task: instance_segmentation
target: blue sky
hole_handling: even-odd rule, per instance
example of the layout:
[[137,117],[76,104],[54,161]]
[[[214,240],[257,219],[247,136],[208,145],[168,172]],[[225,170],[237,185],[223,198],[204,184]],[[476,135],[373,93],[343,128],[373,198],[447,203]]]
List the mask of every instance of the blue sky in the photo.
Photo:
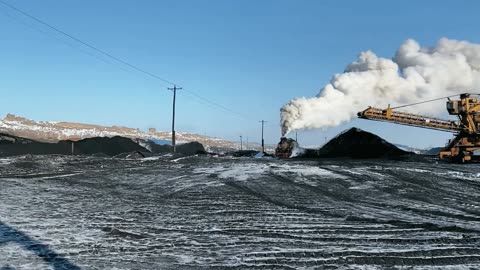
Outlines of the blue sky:
[[[279,120],[279,108],[294,97],[316,95],[335,73],[340,73],[362,50],[372,50],[380,56],[391,58],[400,44],[408,38],[414,38],[423,45],[434,45],[441,36],[479,43],[478,20],[479,1],[358,1],[211,0],[173,0],[169,1],[153,0],[130,1],[104,0],[61,1],[57,0],[3,0],[111,54],[179,85],[212,101],[239,112],[241,116],[208,104],[185,91],[178,92],[176,131],[192,132],[237,140],[240,134],[252,141],[260,141],[260,119],[266,119],[265,138],[267,143],[277,143],[280,135]],[[106,125],[123,125],[145,129],[155,127],[160,130],[169,130],[171,125],[171,93],[166,90],[169,85],[121,65],[104,63],[111,60],[54,32],[23,16],[0,5],[0,92],[0,115],[12,113],[37,120],[83,122]],[[299,141],[305,145],[317,145],[346,128],[356,126],[375,133],[393,142],[420,147],[443,145],[451,135],[446,133],[384,123],[356,120],[336,128],[299,132]]]

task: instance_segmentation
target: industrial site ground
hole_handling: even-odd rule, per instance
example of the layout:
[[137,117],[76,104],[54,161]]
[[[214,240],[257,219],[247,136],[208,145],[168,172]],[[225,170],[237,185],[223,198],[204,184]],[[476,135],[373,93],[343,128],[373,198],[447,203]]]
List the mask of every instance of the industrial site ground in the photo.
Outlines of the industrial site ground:
[[480,269],[480,168],[478,164],[464,165],[430,162],[407,162],[380,160],[283,160],[203,156],[181,157],[168,155],[135,159],[49,155],[45,156],[23,156],[0,159],[0,269],[380,269]]

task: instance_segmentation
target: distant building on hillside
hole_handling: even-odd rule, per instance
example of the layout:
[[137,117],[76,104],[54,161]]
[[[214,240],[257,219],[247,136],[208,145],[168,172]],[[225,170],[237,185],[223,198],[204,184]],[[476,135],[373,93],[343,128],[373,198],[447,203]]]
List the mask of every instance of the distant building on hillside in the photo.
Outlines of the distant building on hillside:
[[156,132],[156,128],[149,128],[148,132],[150,133],[148,134],[155,134]]

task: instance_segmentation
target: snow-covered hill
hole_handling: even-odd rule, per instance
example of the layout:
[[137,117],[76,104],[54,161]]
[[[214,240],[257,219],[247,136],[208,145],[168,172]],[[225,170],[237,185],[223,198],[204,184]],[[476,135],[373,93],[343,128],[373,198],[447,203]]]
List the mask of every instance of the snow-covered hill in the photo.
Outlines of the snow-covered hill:
[[[158,132],[152,129],[148,132],[133,128],[118,126],[104,126],[78,123],[64,122],[52,122],[36,121],[10,114],[9,113],[6,117],[0,120],[0,132],[11,134],[16,136],[44,142],[56,142],[62,140],[77,140],[94,137],[108,137],[119,136],[137,139],[152,139],[166,141],[170,141],[171,137],[171,132]],[[196,134],[177,132],[176,135],[178,143],[197,141],[203,144],[209,150],[231,150],[239,147],[236,143],[225,140],[219,138],[204,136]]]
[[403,150],[408,152],[412,152],[418,154],[420,154],[426,151],[425,149],[421,149],[412,147],[406,145],[398,144],[394,144],[394,145]]

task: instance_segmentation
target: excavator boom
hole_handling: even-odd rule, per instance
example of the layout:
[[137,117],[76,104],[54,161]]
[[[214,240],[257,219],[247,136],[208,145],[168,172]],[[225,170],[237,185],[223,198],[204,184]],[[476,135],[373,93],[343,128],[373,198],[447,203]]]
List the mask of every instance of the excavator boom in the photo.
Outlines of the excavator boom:
[[[451,140],[439,154],[439,159],[449,159],[453,161],[465,162],[470,161],[476,152],[480,151],[480,101],[476,98],[472,97],[467,93],[460,95],[460,100],[450,100],[450,97],[444,97],[449,99],[446,104],[447,112],[458,117],[460,121],[455,121],[403,112],[394,111],[390,106],[384,110],[372,107],[358,113],[359,118],[378,121],[383,121],[412,126],[450,132],[455,133],[455,137]],[[422,104],[428,102],[434,101],[438,99],[427,101],[396,107],[399,108],[409,106]]]
[[412,126],[431,129],[450,132],[458,132],[462,130],[462,128],[458,122],[450,120],[433,117],[429,117],[410,113],[394,111],[390,108],[382,109],[371,107],[365,110],[358,113],[358,117],[365,119],[379,121],[383,121]]

